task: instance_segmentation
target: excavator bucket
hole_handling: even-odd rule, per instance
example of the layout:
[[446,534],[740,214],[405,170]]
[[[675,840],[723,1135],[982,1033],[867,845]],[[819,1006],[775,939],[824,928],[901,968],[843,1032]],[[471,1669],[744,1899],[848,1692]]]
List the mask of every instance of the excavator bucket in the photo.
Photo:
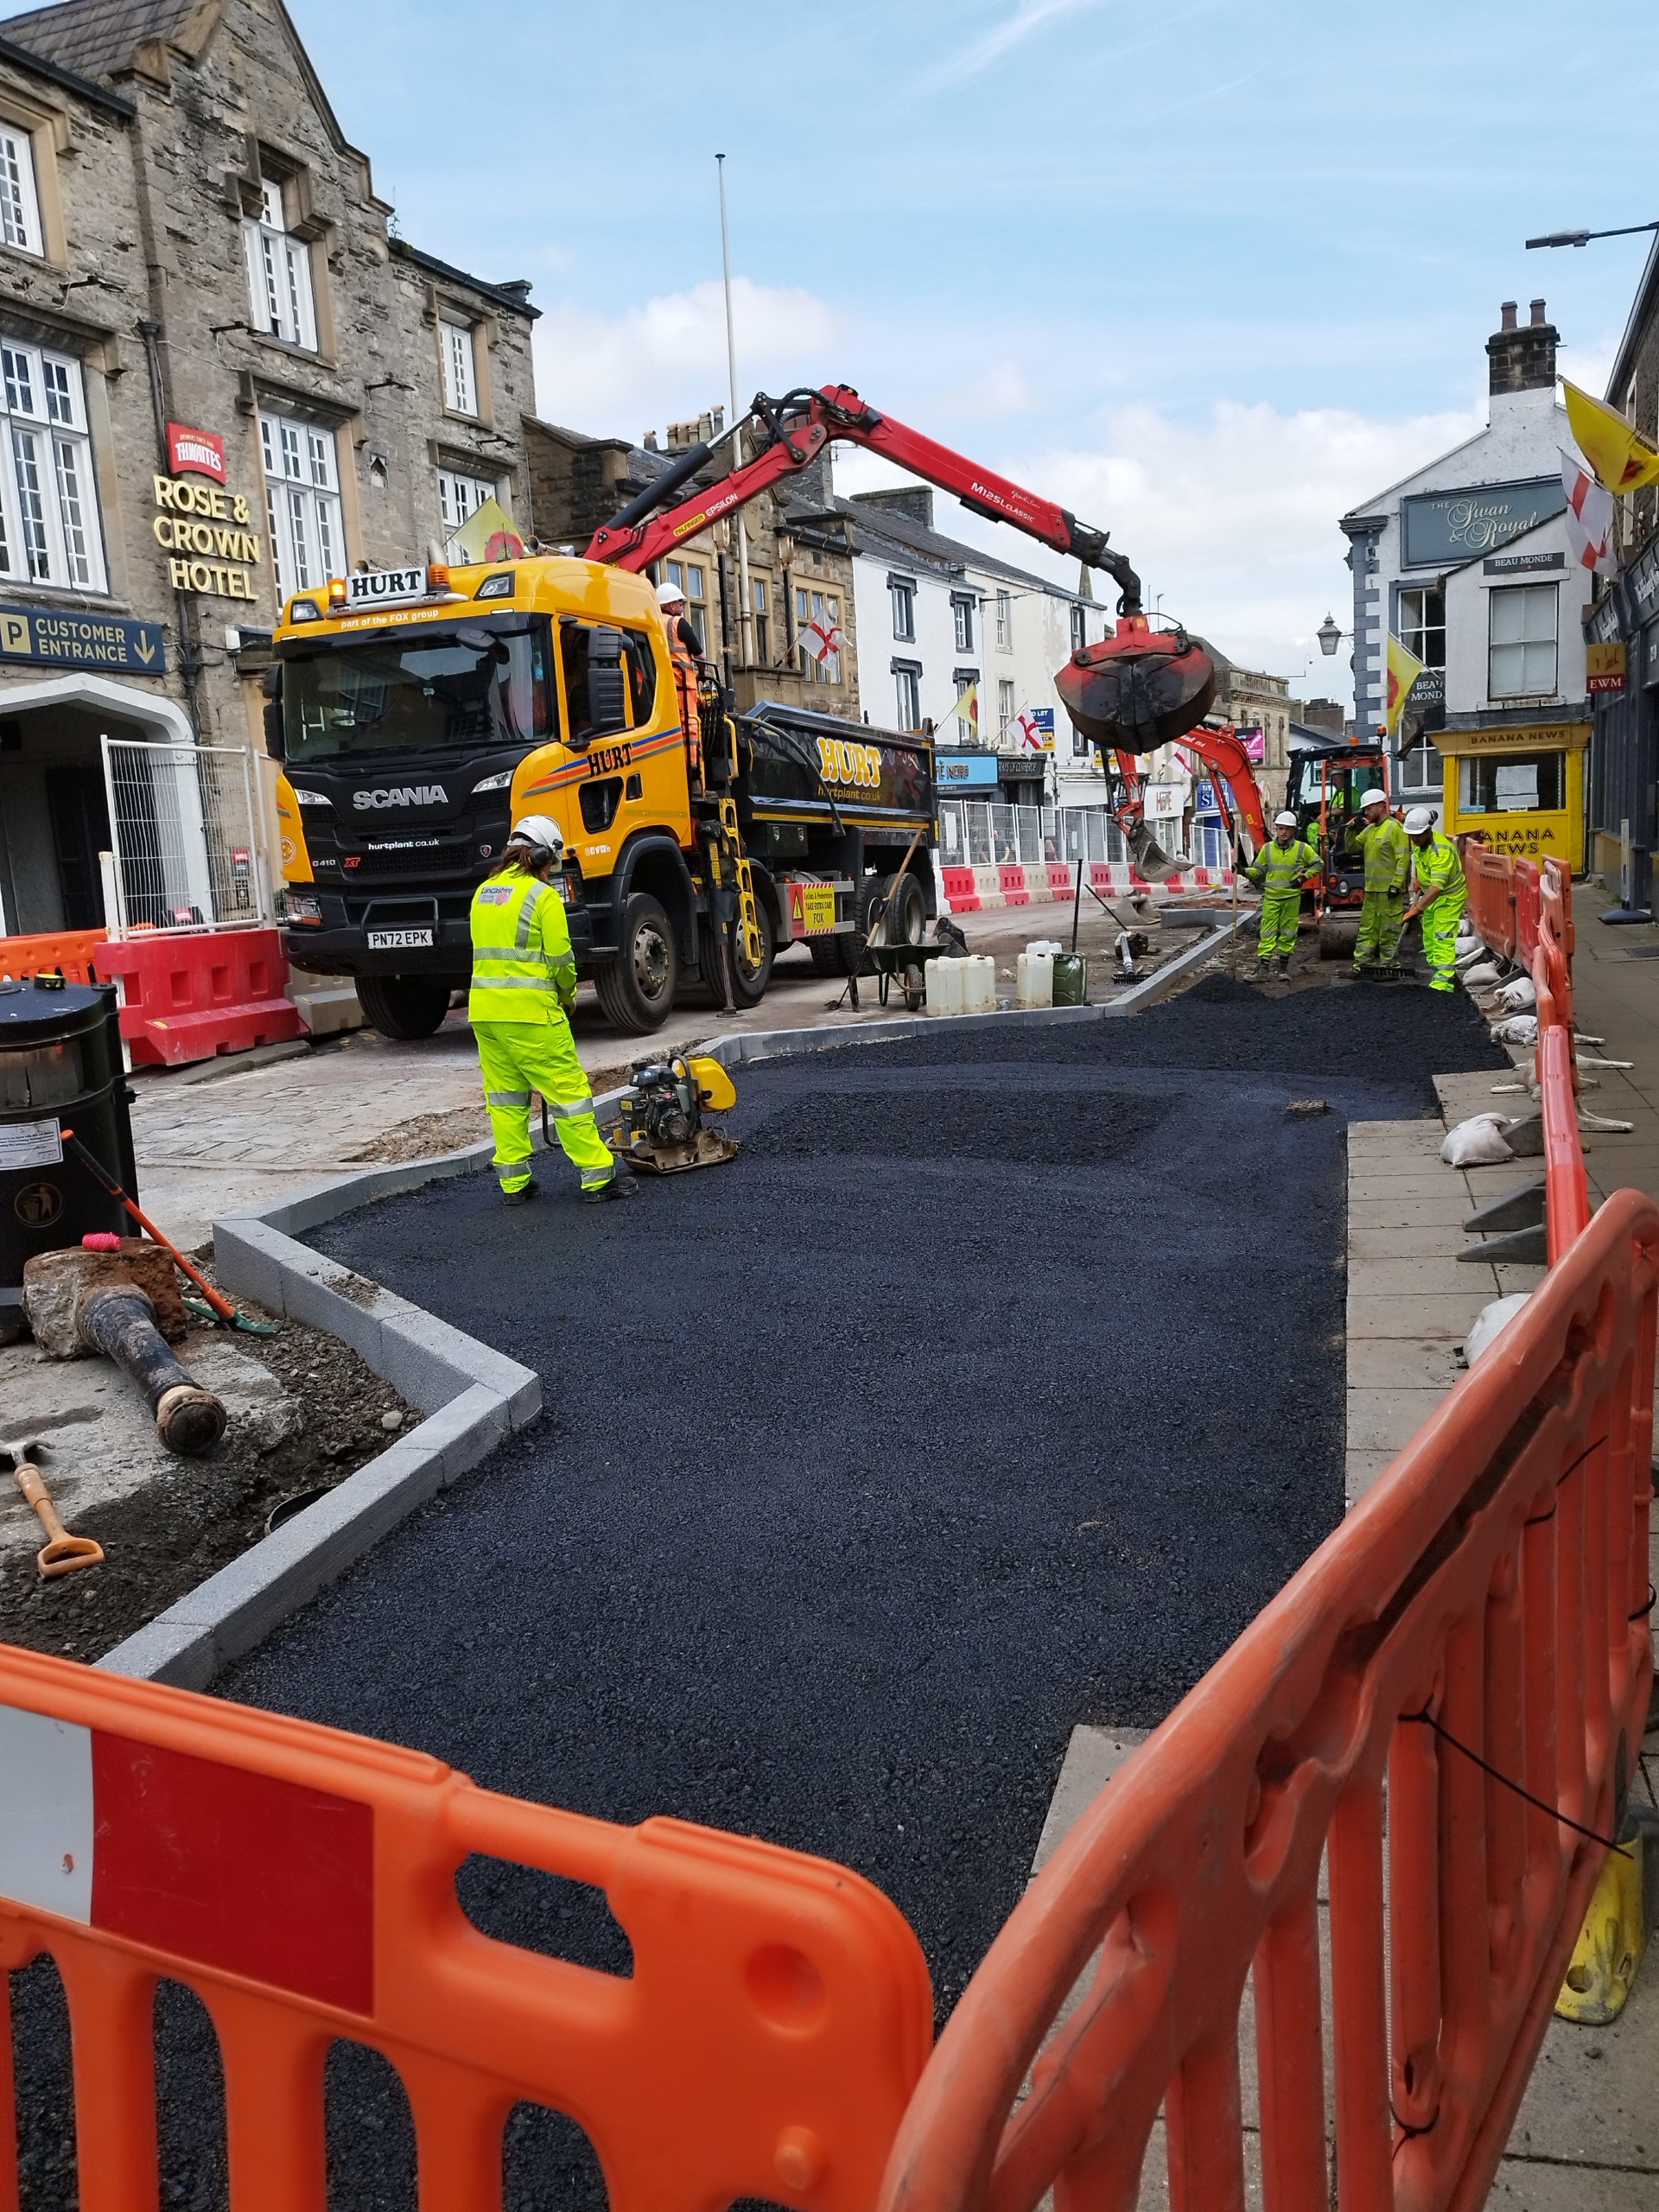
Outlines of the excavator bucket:
[[1166,855],[1154,836],[1150,828],[1143,820],[1133,828],[1128,840],[1133,865],[1141,877],[1151,882],[1162,881],[1179,873],[1180,863]]
[[1077,650],[1055,678],[1061,699],[1077,731],[1098,749],[1145,754],[1185,734],[1201,721],[1215,697],[1217,675],[1209,654],[1183,631],[1153,632],[1141,616],[1128,616],[1118,623],[1116,634]]

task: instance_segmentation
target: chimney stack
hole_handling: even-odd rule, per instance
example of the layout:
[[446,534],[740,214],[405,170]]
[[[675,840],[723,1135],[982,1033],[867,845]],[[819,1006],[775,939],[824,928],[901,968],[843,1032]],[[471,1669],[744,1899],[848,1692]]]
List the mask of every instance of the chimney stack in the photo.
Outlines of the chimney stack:
[[1530,302],[1529,323],[1525,328],[1518,327],[1516,302],[1509,300],[1501,304],[1500,329],[1485,341],[1489,359],[1489,390],[1493,397],[1533,391],[1554,389],[1556,378],[1555,359],[1558,332],[1546,319],[1546,302],[1537,298]]

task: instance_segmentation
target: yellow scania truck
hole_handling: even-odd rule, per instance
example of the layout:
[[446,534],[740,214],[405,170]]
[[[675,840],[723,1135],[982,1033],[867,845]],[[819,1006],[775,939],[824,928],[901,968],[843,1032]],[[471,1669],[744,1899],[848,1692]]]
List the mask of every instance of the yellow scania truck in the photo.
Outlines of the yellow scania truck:
[[554,816],[567,840],[562,878],[577,964],[619,1030],[644,1035],[664,1021],[682,986],[697,983],[744,1007],[764,995],[777,949],[803,938],[824,972],[848,972],[878,900],[887,942],[918,942],[935,909],[935,777],[930,742],[772,702],[737,714],[710,666],[672,654],[652,586],[638,574],[586,558],[537,556],[480,566],[366,570],[289,599],[265,681],[267,749],[283,765],[278,787],[287,957],[307,970],[352,977],[368,1019],[387,1037],[432,1033],[469,973],[469,900],[503,850],[512,820],[531,811]]

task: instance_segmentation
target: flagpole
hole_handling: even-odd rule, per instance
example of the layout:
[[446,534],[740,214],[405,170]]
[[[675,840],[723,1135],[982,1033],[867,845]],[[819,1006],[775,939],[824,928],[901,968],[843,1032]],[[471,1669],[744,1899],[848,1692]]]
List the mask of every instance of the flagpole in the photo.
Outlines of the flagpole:
[[[719,190],[724,300],[730,400],[734,432],[734,471],[743,467],[744,442],[741,430],[736,428],[742,419],[739,410],[726,187],[723,152],[715,155]],[[738,538],[740,607],[739,617],[741,658],[744,666],[753,666],[753,597],[750,577],[747,527],[741,506],[734,517]]]

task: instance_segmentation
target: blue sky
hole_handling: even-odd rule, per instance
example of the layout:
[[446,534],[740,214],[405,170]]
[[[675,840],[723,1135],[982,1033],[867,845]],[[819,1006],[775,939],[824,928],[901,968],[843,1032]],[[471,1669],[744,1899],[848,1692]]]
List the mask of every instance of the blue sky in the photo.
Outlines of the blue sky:
[[[486,276],[528,276],[537,303],[540,411],[589,431],[640,433],[726,396],[714,153],[728,156],[741,391],[836,380],[1107,526],[1173,609],[1243,659],[1334,690],[1311,634],[1348,585],[1336,514],[1472,429],[1484,403],[1484,341],[1503,298],[1543,295],[1563,335],[1563,371],[1599,389],[1642,266],[1644,239],[1529,255],[1527,234],[1659,217],[1659,196],[1638,152],[1656,78],[1650,8],[1607,0],[1589,37],[1542,0],[1398,0],[1384,11],[1282,0],[1178,0],[1154,14],[1111,0],[931,0],[812,10],[562,0],[476,11],[474,47],[451,0],[289,0],[337,111],[411,241]],[[880,480],[867,461],[838,468],[843,489]],[[982,526],[1007,558],[1027,557],[1011,533]]]

